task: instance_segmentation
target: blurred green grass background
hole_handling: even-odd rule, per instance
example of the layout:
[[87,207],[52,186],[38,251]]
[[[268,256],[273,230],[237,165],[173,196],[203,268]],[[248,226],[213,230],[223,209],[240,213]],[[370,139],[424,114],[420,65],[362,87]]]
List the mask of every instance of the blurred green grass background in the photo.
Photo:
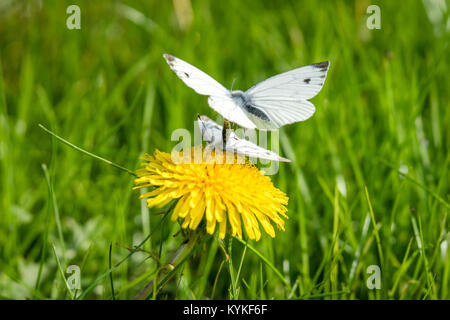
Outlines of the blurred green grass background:
[[[174,128],[193,129],[197,113],[217,118],[204,97],[197,95],[176,77],[161,56],[167,52],[194,64],[228,87],[236,75],[235,88],[244,90],[272,75],[315,62],[332,61],[324,89],[312,100],[318,110],[310,120],[281,128],[281,154],[294,160],[292,164],[281,164],[279,173],[271,178],[289,197],[287,228],[273,239],[265,234],[259,242],[248,242],[260,253],[260,257],[236,240],[232,242],[232,261],[227,263],[215,237],[207,241],[155,298],[162,299],[306,299],[310,298],[361,299],[450,299],[449,211],[450,205],[449,162],[450,128],[448,24],[448,2],[413,0],[401,3],[392,1],[287,1],[275,2],[239,1],[75,1],[81,7],[81,30],[66,29],[66,9],[72,1],[5,1],[0,1],[0,297],[6,299],[70,299],[72,295],[93,299],[112,299],[113,293],[109,276],[92,283],[109,269],[109,248],[112,243],[112,264],[121,260],[155,227],[162,217],[142,207],[131,176],[66,147],[37,127],[39,122],[79,146],[134,170],[139,166],[138,156],[156,149],[169,152],[176,143],[169,139]],[[155,276],[157,262],[144,252],[138,252],[112,272],[115,299],[130,299]],[[166,219],[143,247],[166,263],[183,239],[172,235],[180,228]],[[61,276],[70,264],[81,267],[81,290],[69,292]],[[368,30],[366,8],[373,3],[381,8],[381,30]],[[367,286],[369,265],[381,267],[381,290],[370,290]]]

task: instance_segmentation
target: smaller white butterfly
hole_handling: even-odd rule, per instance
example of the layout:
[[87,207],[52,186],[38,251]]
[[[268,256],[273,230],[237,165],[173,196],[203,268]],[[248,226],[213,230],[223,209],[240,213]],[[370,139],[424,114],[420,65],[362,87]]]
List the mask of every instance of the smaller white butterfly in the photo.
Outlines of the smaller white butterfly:
[[275,129],[290,123],[306,120],[314,114],[315,108],[313,104],[307,100],[317,95],[323,86],[329,66],[328,61],[302,67],[273,76],[261,82],[244,92],[239,90],[230,91],[204,72],[184,61],[168,54],[163,55],[170,67],[183,82],[199,94],[209,96],[208,101],[209,105],[226,119],[243,127],[251,129]]
[[227,130],[227,135],[225,143],[223,143],[224,138],[223,135],[223,127],[218,124],[203,114],[202,116],[198,116],[198,125],[204,139],[208,144],[208,148],[216,148],[219,150],[231,152],[240,155],[276,161],[286,162],[290,162],[290,160],[279,156],[277,153],[267,150],[245,139],[240,138],[230,129]]

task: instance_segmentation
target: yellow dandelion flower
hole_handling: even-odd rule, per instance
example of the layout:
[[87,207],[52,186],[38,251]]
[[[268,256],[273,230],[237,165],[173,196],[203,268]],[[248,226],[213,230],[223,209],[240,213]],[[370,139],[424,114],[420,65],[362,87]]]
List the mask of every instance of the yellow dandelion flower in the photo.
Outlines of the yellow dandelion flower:
[[259,223],[271,237],[276,236],[272,223],[276,225],[278,229],[284,230],[284,221],[281,217],[287,218],[286,209],[288,198],[285,194],[274,186],[268,176],[251,164],[226,164],[218,162],[213,153],[212,160],[202,162],[198,164],[194,164],[194,155],[199,149],[191,151],[191,163],[183,163],[177,164],[173,162],[170,154],[156,150],[153,156],[147,154],[141,158],[146,161],[138,171],[134,189],[146,187],[155,187],[152,191],[142,194],[140,198],[147,198],[147,207],[161,207],[175,199],[179,199],[173,211],[171,218],[173,222],[179,218],[183,219],[182,228],[196,229],[204,217],[206,221],[206,230],[209,234],[213,234],[217,223],[219,225],[219,236],[223,239],[227,230],[227,222],[231,227],[231,234],[242,239],[242,222],[249,238],[259,240],[261,235]]

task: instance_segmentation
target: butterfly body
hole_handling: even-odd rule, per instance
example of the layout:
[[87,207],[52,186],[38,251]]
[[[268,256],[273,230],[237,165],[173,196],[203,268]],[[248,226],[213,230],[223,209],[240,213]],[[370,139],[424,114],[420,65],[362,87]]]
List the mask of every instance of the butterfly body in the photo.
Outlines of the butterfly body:
[[270,123],[270,119],[264,111],[260,109],[254,107],[252,103],[251,98],[247,93],[240,90],[234,90],[236,91],[231,91],[231,97],[235,103],[237,105],[246,113],[247,117],[251,118],[254,117],[258,118],[260,120]]
[[236,103],[243,105],[246,103],[248,103],[249,99],[248,95],[244,92],[240,90],[234,90],[232,91],[231,92],[231,96]]

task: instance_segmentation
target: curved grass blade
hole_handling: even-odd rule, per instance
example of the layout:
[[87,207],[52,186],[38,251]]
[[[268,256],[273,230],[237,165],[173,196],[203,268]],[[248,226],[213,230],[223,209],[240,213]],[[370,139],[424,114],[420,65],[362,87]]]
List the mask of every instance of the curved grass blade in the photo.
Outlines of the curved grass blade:
[[39,127],[48,133],[53,136],[61,142],[76,150],[89,156],[96,159],[106,163],[114,167],[130,174],[131,175],[136,176],[136,173],[130,170],[111,161],[94,154],[79,147],[73,144],[61,137],[51,131],[45,127],[41,124],[38,124]]
[[51,244],[53,251],[57,264],[59,270],[64,282],[68,292],[72,300],[74,299],[74,296],[68,283],[61,265],[58,257],[56,251],[54,244]]
[[234,238],[236,239],[240,242],[245,245],[252,251],[264,262],[269,266],[269,268],[273,270],[274,272],[280,279],[283,283],[289,290],[290,291],[291,290],[291,286],[288,282],[283,276],[277,268],[269,261],[256,249],[249,244],[246,244],[246,242],[238,238]]

